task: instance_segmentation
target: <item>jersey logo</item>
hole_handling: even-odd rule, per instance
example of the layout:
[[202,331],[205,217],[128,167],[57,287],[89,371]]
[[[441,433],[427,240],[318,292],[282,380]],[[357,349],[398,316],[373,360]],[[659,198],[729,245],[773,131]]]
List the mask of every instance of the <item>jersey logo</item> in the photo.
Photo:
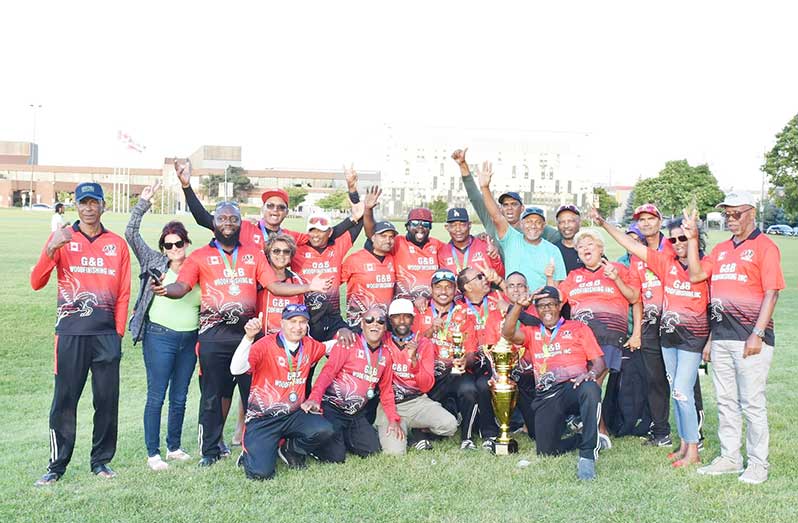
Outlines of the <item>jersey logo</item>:
[[309,252],[305,252],[305,258],[309,258],[308,259],[312,257],[312,254]]
[[752,249],[747,249],[741,254],[740,259],[744,261],[750,262],[753,260],[754,252]]
[[221,263],[220,258],[217,256],[209,256],[207,259],[209,265],[220,265]]
[[361,349],[360,348],[357,352],[357,357],[361,359],[365,359],[365,354],[363,350]]
[[725,259],[727,253],[726,251],[722,251],[718,256],[718,261],[721,261]]
[[537,331],[534,334],[534,338],[537,342],[538,341],[542,340],[541,332]]
[[478,251],[479,252],[476,252],[474,256],[473,261],[482,261],[484,260],[483,253]]
[[283,356],[279,356],[277,361],[279,366],[284,367],[286,366],[286,361],[284,357]]
[[424,321],[424,323],[428,325],[432,323],[432,318],[429,316],[425,316]]
[[102,249],[103,253],[109,256],[117,256],[117,249],[115,244],[108,244],[102,247]]
[[365,267],[367,272],[372,272],[376,269],[374,269],[374,265],[370,263],[367,263]]
[[255,264],[254,255],[250,254],[245,254],[242,258],[243,263],[247,265],[253,265]]
[[644,263],[642,261],[638,261],[637,264],[637,266],[638,270],[642,270],[644,266]]
[[584,279],[582,275],[578,275],[575,277],[575,281],[578,283],[580,283],[584,281]]
[[83,245],[78,242],[70,242],[70,252],[82,252],[82,246]]
[[573,337],[572,332],[569,330],[565,330],[562,335],[562,339],[572,339]]
[[675,266],[673,266],[670,271],[670,275],[677,275],[677,270]]

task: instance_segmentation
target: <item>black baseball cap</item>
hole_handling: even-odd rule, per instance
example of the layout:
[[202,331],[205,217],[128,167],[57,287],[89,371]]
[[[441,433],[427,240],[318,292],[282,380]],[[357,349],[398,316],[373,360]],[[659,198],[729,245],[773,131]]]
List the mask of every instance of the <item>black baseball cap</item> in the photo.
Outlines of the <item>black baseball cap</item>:
[[572,204],[566,204],[558,207],[555,214],[555,218],[558,217],[561,212],[565,211],[569,211],[581,217],[581,212],[577,206]]
[[501,205],[503,203],[503,199],[507,197],[511,198],[517,201],[523,205],[523,201],[519,193],[513,191],[509,191],[504,193],[499,196],[498,201]]
[[550,298],[554,298],[559,302],[561,297],[557,288],[552,286],[546,286],[541,289],[535,293],[534,302],[536,304],[543,299]]
[[464,208],[452,208],[448,210],[446,222],[448,223],[457,222],[469,222],[469,216],[467,210]]

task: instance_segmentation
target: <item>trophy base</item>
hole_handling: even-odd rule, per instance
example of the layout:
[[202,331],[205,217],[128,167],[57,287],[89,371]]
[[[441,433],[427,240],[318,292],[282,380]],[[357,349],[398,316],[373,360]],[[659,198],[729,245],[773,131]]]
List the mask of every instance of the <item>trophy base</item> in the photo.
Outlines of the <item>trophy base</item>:
[[499,456],[505,456],[519,452],[518,451],[518,444],[516,440],[510,439],[508,443],[503,443],[496,441],[492,441],[491,446],[491,451],[494,455]]

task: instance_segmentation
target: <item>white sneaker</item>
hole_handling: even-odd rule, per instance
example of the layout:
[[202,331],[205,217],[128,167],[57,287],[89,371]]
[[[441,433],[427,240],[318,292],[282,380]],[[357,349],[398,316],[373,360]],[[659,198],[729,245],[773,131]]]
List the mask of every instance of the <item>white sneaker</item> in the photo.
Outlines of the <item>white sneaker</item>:
[[191,458],[191,456],[181,449],[178,449],[174,451],[168,451],[166,457],[167,460],[184,461],[189,461]]
[[753,485],[764,483],[768,478],[768,469],[762,465],[749,462],[748,466],[738,479],[741,482]]
[[743,472],[743,468],[742,463],[737,463],[726,457],[722,456],[718,456],[708,465],[697,469],[697,473],[703,475],[708,475],[737,474]]
[[147,459],[147,463],[150,469],[154,471],[160,471],[168,469],[168,464],[162,460],[160,454],[155,455]]
[[599,432],[598,435],[600,450],[608,450],[612,448],[612,443],[608,435]]

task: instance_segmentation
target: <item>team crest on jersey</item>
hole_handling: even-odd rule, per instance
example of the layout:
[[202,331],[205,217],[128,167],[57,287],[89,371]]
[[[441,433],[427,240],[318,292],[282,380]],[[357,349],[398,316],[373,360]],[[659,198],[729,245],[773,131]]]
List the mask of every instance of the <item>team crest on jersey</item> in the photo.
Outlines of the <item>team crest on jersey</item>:
[[720,252],[717,259],[719,260],[717,261],[721,261],[725,259],[727,252],[725,251],[721,251],[723,252]]
[[375,264],[369,263],[365,265],[365,267],[366,271],[371,272],[372,272],[376,269],[374,269],[374,265]]
[[110,256],[117,256],[117,249],[115,244],[108,244],[104,246],[103,246],[102,250],[105,255]]
[[363,350],[361,349],[360,348],[357,352],[357,357],[361,359],[365,359],[365,354]]
[[432,318],[430,316],[426,316],[424,319],[424,323],[428,325],[432,323]]
[[243,264],[248,265],[254,265],[255,263],[254,255],[250,254],[247,254],[242,257]]
[[539,341],[542,340],[542,336],[540,332],[539,331],[535,331],[534,336],[535,340]]
[[78,242],[70,242],[70,252],[82,252],[82,245]]
[[309,252],[305,252],[304,257],[308,259],[312,258],[312,254]]
[[673,266],[670,271],[670,275],[677,275],[677,270],[675,266]]
[[575,279],[576,283],[580,283],[584,281],[584,277],[581,275],[577,275]]
[[260,234],[257,234],[253,235],[253,243],[257,244],[261,243],[262,239],[262,235]]
[[747,249],[741,254],[740,259],[744,261],[751,262],[753,258],[755,252],[751,249]]
[[211,265],[220,265],[221,263],[220,258],[217,256],[209,256],[207,259],[208,264]]
[[642,270],[644,266],[644,263],[642,261],[638,261],[637,264],[637,266],[638,270]]
[[284,367],[286,366],[286,361],[284,357],[283,356],[279,356],[277,361],[279,366]]
[[474,255],[473,261],[484,261],[484,258],[483,253],[478,251]]
[[415,253],[415,247],[411,245],[410,247],[409,245],[409,252],[412,253],[410,254]]
[[562,339],[573,339],[573,336],[571,331],[569,330],[565,330],[567,331],[563,331],[562,335]]

